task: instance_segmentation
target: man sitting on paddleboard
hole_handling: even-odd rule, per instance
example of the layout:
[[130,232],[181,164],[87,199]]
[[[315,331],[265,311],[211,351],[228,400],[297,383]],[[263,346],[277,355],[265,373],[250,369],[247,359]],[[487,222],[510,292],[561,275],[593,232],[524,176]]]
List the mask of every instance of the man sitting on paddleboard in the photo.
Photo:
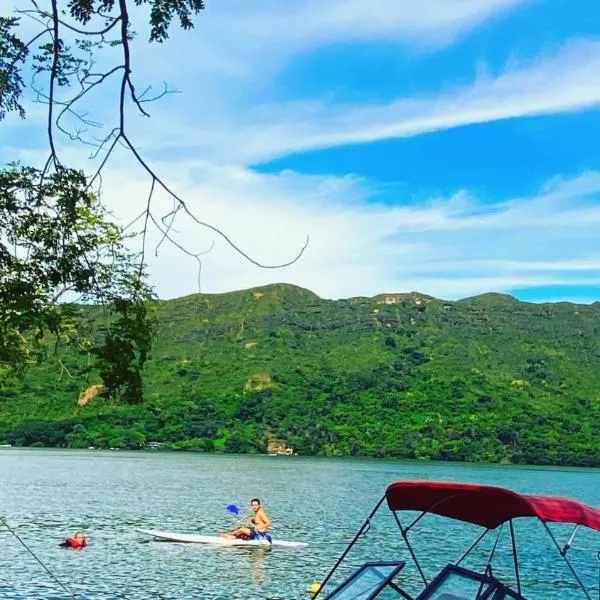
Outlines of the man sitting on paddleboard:
[[250,503],[251,508],[254,514],[251,518],[244,516],[244,520],[249,522],[249,526],[242,526],[232,531],[221,534],[224,538],[236,538],[250,540],[266,540],[271,542],[271,536],[267,533],[271,525],[271,521],[265,511],[262,507],[258,498],[253,498]]

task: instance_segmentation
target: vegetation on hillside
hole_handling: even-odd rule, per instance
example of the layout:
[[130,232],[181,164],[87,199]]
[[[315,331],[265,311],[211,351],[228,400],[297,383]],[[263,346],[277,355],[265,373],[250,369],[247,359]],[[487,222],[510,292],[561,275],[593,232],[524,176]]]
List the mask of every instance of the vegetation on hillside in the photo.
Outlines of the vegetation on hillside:
[[[127,235],[124,229],[112,222],[95,194],[89,190],[84,176],[79,172],[66,169],[46,174],[36,169],[13,166],[0,169],[0,386],[6,373],[23,376],[32,365],[40,364],[46,356],[51,335],[57,343],[72,345],[74,350],[84,353],[97,367],[105,385],[103,393],[130,402],[141,402],[141,372],[153,338],[151,318],[146,317],[154,294],[144,280],[144,271],[139,256],[126,248]],[[103,328],[97,326],[92,340],[88,334],[89,312],[64,301],[67,297],[91,304],[104,304],[106,317]]]
[[[146,235],[152,230],[162,242],[171,243],[191,259],[199,256],[176,241],[171,234],[184,218],[220,237],[245,259],[261,267],[287,266],[302,256],[306,243],[295,258],[281,265],[262,265],[237,247],[222,230],[200,219],[153,167],[129,129],[131,112],[150,118],[150,104],[173,92],[166,83],[159,93],[152,91],[152,81],[139,80],[139,55],[147,51],[149,44],[165,44],[174,29],[192,30],[194,20],[204,9],[204,0],[55,0],[48,2],[4,2],[0,10],[0,127],[8,127],[7,153],[23,160],[40,155],[35,131],[39,129],[47,139],[47,156],[31,165],[17,164],[0,165],[0,379],[7,368],[19,375],[45,359],[43,340],[54,334],[57,344],[71,343],[74,351],[82,351],[94,362],[104,386],[102,393],[130,404],[143,402],[141,374],[153,341],[152,294],[145,280]],[[121,198],[134,207],[138,201],[138,216],[122,228],[115,223],[107,207],[116,205],[102,194],[102,183],[116,150],[121,169],[136,164],[148,177],[147,198]],[[88,339],[78,311],[64,302],[67,298],[74,302],[105,306],[104,338]],[[173,205],[166,213],[153,201],[158,191],[171,197]],[[23,135],[10,140],[16,114],[23,120]],[[27,120],[30,107],[45,109],[44,119]],[[82,150],[91,159],[82,172]],[[24,143],[27,148],[11,150],[11,145]],[[133,246],[140,249],[138,255],[127,250]],[[61,373],[69,370],[61,363]]]
[[[590,466],[600,466],[600,302],[592,305],[522,303],[509,296],[490,294],[450,303],[414,293],[329,301],[294,286],[277,285],[220,295],[197,294],[157,304],[158,336],[144,372],[144,404],[127,406],[95,395],[78,404],[82,390],[101,381],[94,371],[75,378],[83,365],[69,347],[59,348],[55,359],[31,371],[23,383],[15,379],[4,380],[0,394],[0,440],[15,445],[41,445],[80,448],[90,447],[141,448],[151,441],[176,449],[235,452],[264,452],[269,438],[282,439],[300,454],[340,455]],[[56,366],[58,358],[71,375]]]

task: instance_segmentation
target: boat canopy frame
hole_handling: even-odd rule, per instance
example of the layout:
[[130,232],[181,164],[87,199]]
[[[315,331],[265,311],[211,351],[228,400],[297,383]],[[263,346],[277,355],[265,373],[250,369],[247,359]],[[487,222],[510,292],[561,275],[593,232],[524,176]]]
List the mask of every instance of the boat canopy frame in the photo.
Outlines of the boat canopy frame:
[[[592,597],[567,556],[579,527],[583,526],[600,532],[600,510],[571,499],[562,497],[520,494],[501,487],[485,485],[450,482],[404,480],[391,483],[355,535],[324,579],[317,593],[313,594],[313,600],[318,596],[357,541],[369,531],[372,520],[385,502],[392,513],[408,551],[426,588],[429,584],[408,537],[409,532],[426,514],[434,514],[480,526],[484,529],[453,565],[458,567],[491,531],[498,530],[497,535],[486,564],[485,574],[493,577],[492,562],[504,525],[508,523],[512,549],[514,571],[518,595],[522,596],[517,547],[513,519],[521,517],[536,517],[542,524],[557,550],[588,600]],[[548,525],[549,522],[569,523],[575,526],[566,543],[561,546]],[[411,511],[420,513],[405,526],[397,513],[402,511]]]

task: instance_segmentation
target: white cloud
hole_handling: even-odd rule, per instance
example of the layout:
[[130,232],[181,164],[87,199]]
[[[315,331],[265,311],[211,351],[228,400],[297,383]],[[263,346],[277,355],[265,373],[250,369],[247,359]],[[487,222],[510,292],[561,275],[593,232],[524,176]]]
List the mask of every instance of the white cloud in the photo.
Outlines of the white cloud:
[[485,77],[466,87],[455,88],[437,95],[403,98],[386,105],[352,105],[344,106],[314,102],[264,106],[238,114],[232,113],[228,122],[197,123],[194,128],[189,125],[164,128],[168,133],[160,140],[146,140],[147,145],[165,149],[186,146],[216,159],[246,163],[256,162],[296,152],[356,143],[364,143],[391,138],[406,137],[467,125],[520,117],[561,113],[600,106],[600,41],[578,40],[566,45],[554,55],[542,57],[525,65],[514,66],[495,78]]
[[[590,172],[570,180],[553,180],[536,196],[495,204],[492,210],[463,192],[449,198],[400,207],[378,204],[368,200],[375,191],[359,178],[309,177],[289,172],[265,176],[238,166],[219,166],[197,162],[172,167],[170,175],[177,189],[197,217],[220,228],[245,251],[263,263],[287,262],[302,246],[306,233],[312,237],[302,260],[282,270],[262,270],[246,262],[218,237],[181,215],[174,224],[174,238],[192,252],[203,251],[215,242],[213,250],[202,257],[201,292],[216,293],[282,281],[303,286],[323,297],[336,298],[418,290],[438,297],[454,299],[482,292],[548,285],[600,285],[600,245],[596,239],[600,216],[600,203],[589,203],[588,197],[600,198],[600,173]],[[154,284],[161,298],[175,297],[198,291],[198,265],[169,244],[161,245],[157,258],[152,255],[159,236],[151,234],[148,255]],[[106,200],[129,219],[142,203],[149,183],[128,171],[112,171],[106,182]],[[160,194],[155,197],[155,214],[160,215],[170,211],[171,201]]]
[[[600,224],[600,172],[589,171],[570,179],[552,177],[536,195],[489,204],[464,191],[418,203],[399,194],[392,205],[375,201],[380,190],[359,177],[308,176],[295,173],[261,174],[239,165],[218,165],[202,160],[155,163],[156,172],[164,174],[172,189],[182,197],[196,217],[219,228],[253,258],[264,264],[286,263],[300,250],[308,233],[311,241],[303,257],[296,264],[281,270],[263,270],[248,263],[219,236],[179,214],[173,225],[173,238],[193,254],[207,250],[214,241],[213,251],[202,256],[201,285],[199,289],[197,262],[165,242],[153,256],[161,234],[153,231],[148,240],[147,255],[152,280],[161,298],[172,298],[200,291],[215,293],[279,282],[295,283],[328,298],[375,295],[381,293],[419,291],[450,300],[479,293],[549,285],[600,285],[600,245],[597,234]],[[105,173],[103,198],[124,225],[144,208],[150,182],[144,171],[120,150]],[[153,212],[158,219],[172,210],[172,199],[159,190],[154,197]]]
[[[209,75],[218,79],[233,79],[237,85],[240,79],[249,78],[254,82],[272,77],[293,55],[317,49],[331,44],[370,41],[400,43],[411,47],[440,49],[455,41],[486,21],[535,0],[368,0],[285,0],[262,0],[258,2],[248,2],[244,0],[222,0],[210,4],[197,19],[194,32],[182,34],[173,31],[174,50],[185,55],[193,53],[194,60],[180,66],[202,78],[202,88],[211,87],[213,82],[203,77]],[[164,54],[152,48],[147,66],[157,67],[163,60]]]
[[290,0],[284,3],[276,1],[257,3],[247,3],[242,7],[236,2],[225,2],[222,10],[232,14],[239,12],[231,21],[231,28],[245,38],[258,39],[263,46],[267,39],[271,42],[281,40],[287,45],[303,47],[342,40],[387,39],[423,42],[439,46],[454,38],[458,33],[465,32],[489,18],[503,12],[507,12],[519,4],[525,4],[526,0],[374,0],[367,2],[361,0],[308,0],[298,1]]

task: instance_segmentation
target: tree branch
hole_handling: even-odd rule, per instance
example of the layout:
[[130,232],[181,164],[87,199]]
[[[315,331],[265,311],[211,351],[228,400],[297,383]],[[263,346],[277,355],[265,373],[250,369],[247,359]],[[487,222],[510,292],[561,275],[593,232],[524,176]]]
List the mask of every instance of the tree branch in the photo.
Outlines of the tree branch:
[[51,0],[52,6],[53,38],[53,57],[50,77],[49,92],[48,122],[47,127],[48,136],[52,159],[57,168],[60,164],[56,152],[53,136],[53,113],[55,84],[57,73],[60,49],[59,28],[57,0]]
[[[86,29],[75,26],[60,17],[58,5],[61,0],[51,0],[51,13],[40,9],[36,0],[31,0],[35,10],[20,11],[32,18],[39,17],[46,20],[45,29],[28,42],[27,49],[45,34],[50,33],[53,39],[50,68],[44,68],[43,61],[40,70],[50,70],[48,94],[32,85],[32,89],[48,104],[47,132],[50,149],[50,154],[43,171],[44,175],[51,168],[62,169],[54,138],[55,128],[70,139],[80,141],[95,148],[91,155],[93,159],[101,157],[100,164],[87,180],[86,190],[97,184],[101,187],[103,172],[117,144],[123,144],[151,179],[151,185],[145,208],[136,221],[143,217],[141,261],[137,275],[142,275],[147,239],[147,227],[151,221],[161,233],[161,238],[155,249],[155,254],[166,239],[187,255],[199,261],[199,254],[187,250],[170,235],[177,215],[182,211],[196,224],[215,233],[235,251],[251,263],[261,268],[273,269],[288,266],[299,260],[309,243],[309,235],[300,250],[291,260],[278,264],[264,264],[248,254],[223,231],[201,219],[192,212],[184,200],[156,173],[132,142],[127,129],[127,108],[128,96],[143,116],[150,116],[142,104],[157,100],[172,92],[164,81],[164,90],[153,97],[146,97],[152,86],[147,87],[138,96],[132,75],[132,59],[130,43],[131,25],[128,9],[128,0],[118,0],[115,7],[118,14],[112,15],[92,7],[87,17],[80,20],[86,24],[90,14],[108,20],[103,27]],[[100,128],[102,124],[89,118],[89,112],[77,109],[90,92],[103,84],[117,71],[122,71],[117,98],[118,123],[104,138],[86,135],[87,127]],[[121,48],[121,63],[99,73],[90,73],[95,63],[93,51],[106,42],[104,36],[113,30],[119,25],[119,44]],[[173,199],[174,204],[172,210],[160,218],[161,225],[152,213],[152,204],[157,185]],[[74,57],[69,47],[60,39],[61,27],[65,30],[80,35],[98,38],[96,42],[77,43],[78,49],[88,55],[84,58]],[[78,92],[63,100],[57,98],[57,86],[70,85],[74,77],[80,88]],[[166,37],[166,28],[158,27],[153,39],[160,41]],[[67,115],[78,120],[71,126],[66,124]],[[13,61],[15,66],[27,54],[24,48],[21,56]]]

